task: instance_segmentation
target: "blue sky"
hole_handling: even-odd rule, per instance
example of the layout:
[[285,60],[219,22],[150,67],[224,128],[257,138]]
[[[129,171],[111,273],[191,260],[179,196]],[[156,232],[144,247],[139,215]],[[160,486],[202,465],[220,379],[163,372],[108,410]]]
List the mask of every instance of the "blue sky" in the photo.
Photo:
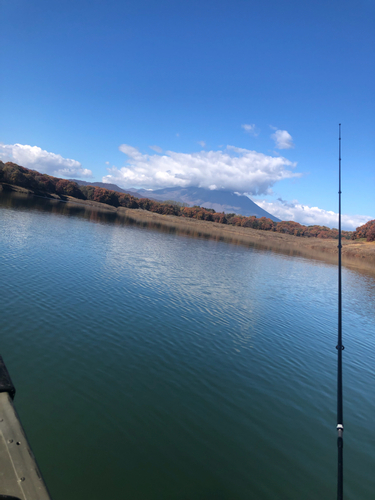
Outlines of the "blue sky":
[[59,176],[113,182],[125,188],[157,188],[180,184],[247,192],[255,202],[282,219],[337,226],[337,191],[338,123],[342,122],[343,226],[349,229],[375,218],[375,97],[375,4],[373,0],[343,1],[218,1],[91,1],[0,0],[1,35],[0,132],[0,159]]

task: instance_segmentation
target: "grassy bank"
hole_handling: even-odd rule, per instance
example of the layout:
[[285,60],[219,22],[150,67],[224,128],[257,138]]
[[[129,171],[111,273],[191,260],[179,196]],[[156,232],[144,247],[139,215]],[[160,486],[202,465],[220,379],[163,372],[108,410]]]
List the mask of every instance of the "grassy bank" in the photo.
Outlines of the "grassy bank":
[[[251,246],[260,249],[280,252],[292,256],[298,256],[326,261],[332,263],[337,263],[338,249],[338,241],[334,240],[300,237],[279,233],[226,225],[210,222],[152,213],[143,210],[119,208],[118,213],[149,227],[161,227],[174,229],[179,233],[195,237],[205,237],[234,244],[239,244]],[[342,263],[349,267],[366,270],[375,274],[375,242],[368,243],[361,241],[342,240]]]

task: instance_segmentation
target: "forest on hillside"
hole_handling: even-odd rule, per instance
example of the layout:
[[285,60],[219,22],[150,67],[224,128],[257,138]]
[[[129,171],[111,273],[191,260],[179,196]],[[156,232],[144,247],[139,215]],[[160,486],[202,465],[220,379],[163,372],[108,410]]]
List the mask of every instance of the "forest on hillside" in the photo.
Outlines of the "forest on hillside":
[[[171,215],[209,221],[218,223],[251,228],[261,230],[278,232],[298,236],[332,239],[338,239],[338,230],[319,225],[305,226],[293,221],[287,221],[275,222],[265,217],[258,218],[254,216],[246,217],[234,214],[217,213],[215,210],[197,206],[187,207],[180,203],[171,201],[162,202],[146,198],[137,198],[132,195],[89,185],[80,186],[75,182],[68,180],[54,177],[23,167],[11,162],[6,163],[0,162],[0,183],[18,186],[32,190],[35,194],[46,196],[53,194],[57,195],[62,199],[67,196],[83,200],[89,200],[110,205],[116,207],[123,207],[133,209],[141,209],[164,215]],[[341,231],[344,239],[364,239],[368,241],[375,241],[375,219],[361,226],[354,231]]]

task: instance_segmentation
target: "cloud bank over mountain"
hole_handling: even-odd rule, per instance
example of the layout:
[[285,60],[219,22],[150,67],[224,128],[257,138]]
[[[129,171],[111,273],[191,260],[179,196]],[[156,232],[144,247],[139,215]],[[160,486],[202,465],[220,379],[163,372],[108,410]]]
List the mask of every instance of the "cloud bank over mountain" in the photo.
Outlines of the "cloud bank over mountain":
[[118,148],[127,156],[126,165],[121,168],[113,167],[108,170],[109,174],[103,178],[103,182],[115,183],[123,187],[131,187],[153,189],[178,186],[185,187],[197,187],[209,189],[224,189],[253,195],[258,194],[269,194],[273,185],[281,180],[301,176],[301,174],[292,172],[296,164],[283,157],[275,157],[249,150],[228,145],[224,150],[212,151],[202,151],[190,154],[167,151],[163,155],[155,154],[150,155],[141,153],[138,149],[127,144],[123,144]]
[[[292,220],[305,225],[323,225],[332,228],[338,228],[338,213],[302,204],[297,201],[292,202],[288,202],[280,198],[276,201],[254,200],[260,207],[282,220]],[[356,228],[373,219],[371,216],[357,215],[348,215],[342,214],[342,228],[345,230],[355,230]]]
[[88,177],[92,176],[91,170],[82,168],[81,163],[75,160],[63,158],[61,155],[45,151],[38,146],[34,146],[18,144],[8,145],[0,144],[0,159],[5,162],[10,161],[18,164],[27,168],[38,170],[39,172],[58,177],[66,177],[70,178],[83,176]]

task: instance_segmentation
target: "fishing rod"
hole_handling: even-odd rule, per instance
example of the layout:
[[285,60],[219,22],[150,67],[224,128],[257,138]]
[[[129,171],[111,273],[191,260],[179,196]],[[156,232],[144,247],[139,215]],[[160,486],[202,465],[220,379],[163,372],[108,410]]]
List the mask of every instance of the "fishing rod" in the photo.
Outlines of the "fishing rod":
[[341,268],[341,250],[342,246],[341,241],[341,124],[339,124],[339,192],[339,230],[338,257],[338,343],[336,347],[338,354],[337,385],[337,429],[338,435],[337,439],[338,455],[337,495],[337,500],[343,500],[343,433],[344,429],[343,424],[343,406],[342,383],[342,352],[345,348],[342,344],[342,291]]

